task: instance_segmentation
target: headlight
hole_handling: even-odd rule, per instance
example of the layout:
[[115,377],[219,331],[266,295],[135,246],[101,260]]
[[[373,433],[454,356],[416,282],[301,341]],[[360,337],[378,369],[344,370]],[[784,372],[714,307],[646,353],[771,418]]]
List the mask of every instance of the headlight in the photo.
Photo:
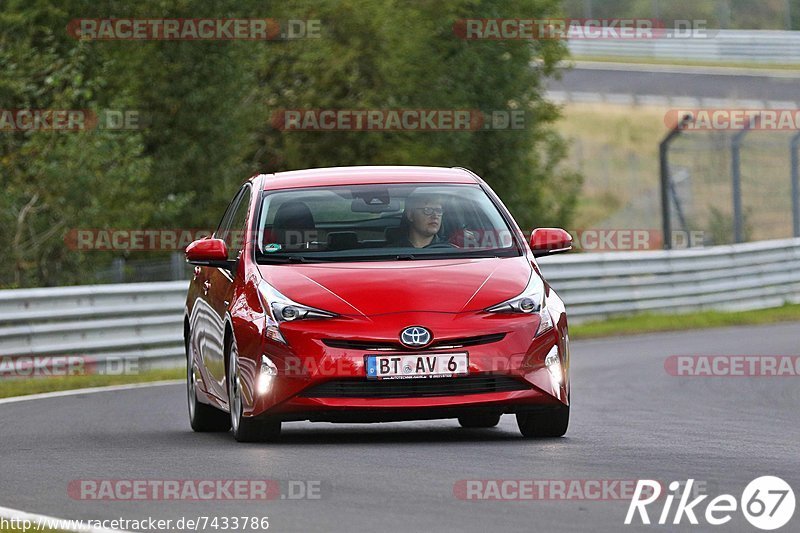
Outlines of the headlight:
[[532,273],[531,277],[525,289],[518,296],[486,309],[487,312],[496,313],[511,313],[534,314],[539,316],[540,322],[535,336],[538,336],[550,330],[554,327],[553,320],[547,308],[545,295],[544,284],[538,275]]
[[320,319],[335,318],[336,314],[300,304],[286,297],[266,282],[262,280],[259,284],[259,294],[267,319],[266,336],[279,342],[286,343],[278,328],[280,323],[290,321],[308,319]]

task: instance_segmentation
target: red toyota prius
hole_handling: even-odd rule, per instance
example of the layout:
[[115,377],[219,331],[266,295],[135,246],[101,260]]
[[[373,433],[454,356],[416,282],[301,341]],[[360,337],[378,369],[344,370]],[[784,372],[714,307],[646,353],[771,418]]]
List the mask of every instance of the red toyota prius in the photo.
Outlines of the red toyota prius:
[[254,176],[236,193],[213,236],[193,243],[186,250],[187,261],[195,266],[186,301],[184,329],[189,417],[194,431],[232,431],[237,441],[269,440],[278,437],[283,421],[371,422],[455,418],[466,428],[496,427],[502,414],[514,414],[523,437],[562,437],[568,427],[570,398],[568,330],[564,304],[544,280],[534,258],[571,249],[571,236],[561,229],[535,229],[528,241],[498,197],[480,177],[465,168],[387,167],[337,167]]

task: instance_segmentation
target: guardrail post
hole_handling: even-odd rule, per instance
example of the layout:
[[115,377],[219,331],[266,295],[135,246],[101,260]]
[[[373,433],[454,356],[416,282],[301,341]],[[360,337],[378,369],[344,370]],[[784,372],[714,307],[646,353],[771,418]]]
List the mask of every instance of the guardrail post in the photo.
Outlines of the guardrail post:
[[669,169],[668,156],[669,146],[675,137],[681,134],[684,125],[693,118],[688,114],[681,118],[674,127],[661,142],[659,146],[660,160],[660,174],[662,218],[663,247],[668,250],[672,248],[672,238],[670,204],[671,184]]
[[793,223],[793,236],[800,239],[800,155],[798,152],[800,148],[800,133],[798,133],[791,139],[791,187],[792,201]]

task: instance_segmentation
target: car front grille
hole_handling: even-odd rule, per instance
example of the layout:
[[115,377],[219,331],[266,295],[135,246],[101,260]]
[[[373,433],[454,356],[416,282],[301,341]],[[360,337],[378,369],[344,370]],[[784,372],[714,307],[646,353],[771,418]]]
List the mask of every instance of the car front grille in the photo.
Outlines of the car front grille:
[[519,380],[508,376],[494,375],[475,375],[453,378],[424,378],[389,380],[377,380],[355,379],[330,381],[308,388],[299,395],[310,398],[404,398],[450,396],[504,392],[527,390],[530,386]]
[[[324,339],[323,341],[328,347],[366,351],[419,351],[420,349],[410,349],[395,341],[369,341],[338,339]],[[497,333],[477,336],[452,339],[445,339],[436,341],[422,349],[424,350],[449,349],[487,344],[500,341],[505,337],[506,333]]]

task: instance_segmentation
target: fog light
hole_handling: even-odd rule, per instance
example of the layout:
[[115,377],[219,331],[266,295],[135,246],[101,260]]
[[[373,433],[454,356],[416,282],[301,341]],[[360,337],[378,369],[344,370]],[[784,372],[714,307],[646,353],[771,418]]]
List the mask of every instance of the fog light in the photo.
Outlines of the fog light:
[[276,365],[266,356],[262,355],[259,375],[257,381],[257,392],[262,395],[267,393],[271,388],[273,380],[278,373]]
[[553,380],[560,385],[563,380],[563,373],[557,345],[550,350],[545,358],[545,365],[550,373]]

